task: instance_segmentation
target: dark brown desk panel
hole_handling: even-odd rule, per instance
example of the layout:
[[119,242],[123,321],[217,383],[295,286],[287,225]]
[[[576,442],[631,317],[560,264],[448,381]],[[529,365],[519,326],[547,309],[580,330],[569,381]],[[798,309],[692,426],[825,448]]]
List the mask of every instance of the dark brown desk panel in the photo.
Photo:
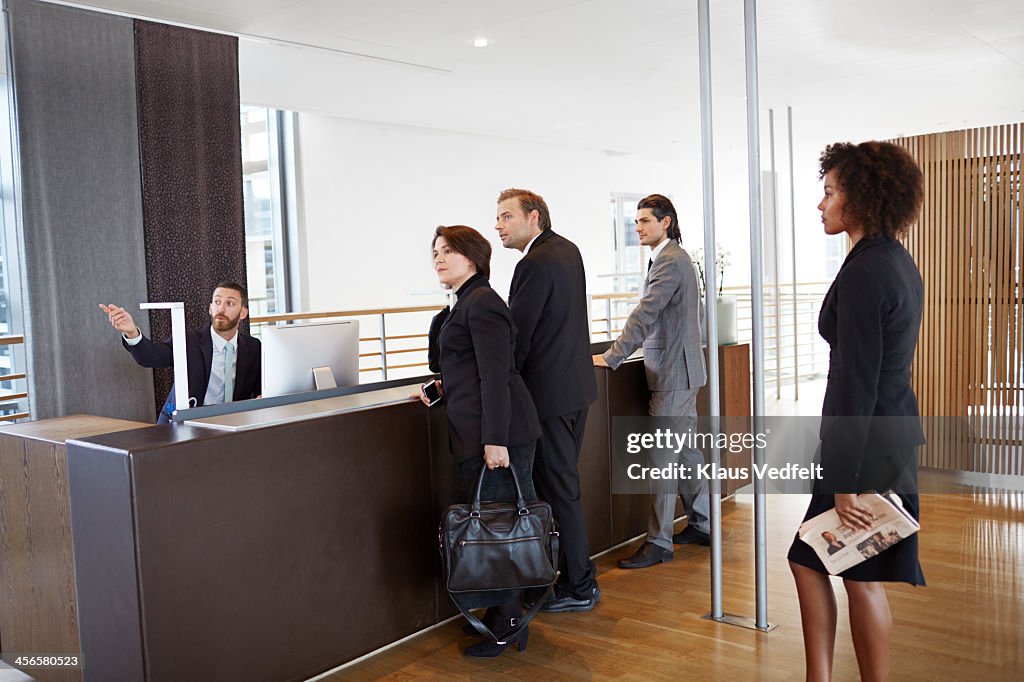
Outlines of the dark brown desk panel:
[[608,390],[607,381],[604,377],[609,371],[597,369],[598,398],[588,411],[587,421],[578,466],[580,478],[581,500],[587,527],[588,540],[591,553],[597,553],[612,546],[612,527],[610,451],[610,424],[607,407],[608,401]]
[[446,589],[442,573],[442,563],[437,543],[438,524],[449,505],[464,502],[453,498],[453,481],[454,458],[450,449],[446,412],[442,404],[429,409],[421,406],[429,415],[429,449],[431,469],[431,479],[433,484],[434,526],[432,530],[432,553],[435,564],[434,573],[437,577],[434,596],[438,607],[437,621],[441,621],[457,614],[458,610],[452,602]]
[[[428,412],[419,404],[409,403],[238,433],[224,433],[177,427],[178,438],[132,444],[126,439],[98,439],[72,446],[106,460],[129,457],[131,466],[139,615],[144,633],[145,680],[283,680],[309,677],[433,624],[438,619],[435,506],[429,451]],[[122,642],[100,630],[94,643],[83,640],[87,680],[93,679],[90,660],[117,659]],[[107,535],[103,527],[76,528],[76,556],[92,557]],[[115,571],[112,576],[79,572],[79,588],[116,593],[125,587],[108,585],[124,578]],[[73,494],[97,504],[108,492],[95,480],[91,489],[76,489],[76,469],[71,468]],[[100,618],[128,624],[132,617],[112,604],[91,604]],[[88,614],[82,606],[83,631]],[[124,450],[107,450],[115,442]]]
[[[719,347],[719,379],[722,414],[728,416],[724,424],[726,432],[749,431],[751,408],[750,358],[748,344]],[[602,398],[606,397],[607,403],[602,407],[600,399],[592,409],[592,413],[604,408],[609,420],[606,450],[610,464],[611,422],[616,416],[647,416],[649,396],[642,360],[623,363],[616,372],[598,369],[598,382],[607,386]],[[649,498],[644,495],[612,495],[610,505],[613,524],[611,541],[604,548],[617,544],[646,531],[650,509]],[[724,466],[750,466],[750,450],[740,453],[723,453]],[[708,415],[707,387],[699,389],[697,399],[698,415]],[[722,491],[723,496],[729,495],[748,481],[724,481]],[[684,513],[677,499],[677,514]]]
[[[725,418],[723,422],[724,433],[749,433],[752,426],[752,387],[750,369],[750,344],[719,346],[719,393],[721,413]],[[749,448],[744,451],[735,453],[722,452],[722,464],[726,467],[746,467],[750,470],[752,462],[752,452]],[[744,480],[727,480],[722,482],[722,496],[728,496],[751,481],[749,476]],[[698,393],[698,414],[706,416],[709,412],[707,387],[702,387]]]
[[[609,417],[607,453],[610,468],[611,460],[611,428],[615,417],[647,417],[650,393],[647,387],[646,376],[642,360],[623,363],[616,371],[598,369],[600,382],[602,375],[607,383],[607,413]],[[621,494],[610,496],[612,516],[612,534],[611,541],[606,548],[620,543],[647,531],[650,509],[650,500],[648,495]]]
[[164,448],[177,443],[210,436],[208,432],[186,427],[163,425],[136,431],[115,433],[69,442],[69,485],[71,493],[72,528],[75,541],[75,562],[84,681],[137,681],[147,679],[139,579],[131,465],[131,449]]
[[[69,482],[82,661],[84,681],[128,681],[144,679],[144,653],[134,537],[130,460],[128,453],[83,447],[80,441],[68,442]],[[150,427],[154,429],[168,429],[172,427]]]
[[[0,429],[0,650],[6,652],[7,662],[13,665],[13,654],[63,654],[79,656],[80,648],[69,501],[68,496],[66,439],[123,429],[135,429],[148,426],[141,423],[98,417],[78,415],[12,425]],[[80,670],[31,670],[37,680],[81,680]]]
[[[80,440],[69,444],[73,526],[78,577],[82,647],[86,680],[304,679],[432,625],[456,612],[444,590],[436,544],[437,522],[451,501],[451,459],[444,408],[427,409],[418,403],[404,403],[235,432],[176,425]],[[614,374],[599,368],[600,398],[591,408],[580,461],[582,494],[593,553],[646,530],[648,497],[610,495],[610,416],[646,414],[647,394],[642,363],[630,363]]]

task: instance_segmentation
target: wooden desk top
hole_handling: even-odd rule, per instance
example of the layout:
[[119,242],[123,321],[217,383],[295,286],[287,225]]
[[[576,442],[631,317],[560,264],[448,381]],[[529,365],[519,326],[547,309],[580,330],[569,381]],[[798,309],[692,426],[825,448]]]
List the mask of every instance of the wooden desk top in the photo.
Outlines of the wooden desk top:
[[72,415],[64,417],[21,423],[0,427],[0,436],[9,435],[61,444],[72,439],[79,439],[103,434],[149,427],[153,424],[104,417],[85,415]]

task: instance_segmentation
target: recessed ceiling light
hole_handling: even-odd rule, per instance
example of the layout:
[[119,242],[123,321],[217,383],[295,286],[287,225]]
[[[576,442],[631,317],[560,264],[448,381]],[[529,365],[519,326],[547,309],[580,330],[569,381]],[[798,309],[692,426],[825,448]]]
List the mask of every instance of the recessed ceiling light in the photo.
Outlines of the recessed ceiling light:
[[489,44],[489,40],[485,38],[478,38],[473,41],[474,47],[481,48],[486,48]]

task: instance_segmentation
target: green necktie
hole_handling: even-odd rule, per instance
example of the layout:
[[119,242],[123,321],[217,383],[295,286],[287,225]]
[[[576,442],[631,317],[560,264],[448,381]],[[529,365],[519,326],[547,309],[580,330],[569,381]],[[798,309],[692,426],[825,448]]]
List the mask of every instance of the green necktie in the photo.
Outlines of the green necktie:
[[230,343],[226,343],[223,354],[224,390],[223,403],[231,402],[233,399],[234,378],[235,373],[232,368],[232,362],[234,355],[234,346]]

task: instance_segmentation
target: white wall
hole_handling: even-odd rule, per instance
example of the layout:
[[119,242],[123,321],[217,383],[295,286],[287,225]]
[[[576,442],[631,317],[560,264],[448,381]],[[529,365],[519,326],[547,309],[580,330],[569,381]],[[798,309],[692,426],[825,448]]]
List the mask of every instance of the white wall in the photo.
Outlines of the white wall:
[[700,204],[699,166],[677,162],[610,156],[601,151],[300,113],[298,127],[300,166],[300,198],[303,205],[310,310],[425,304],[435,301],[416,295],[439,291],[428,255],[433,228],[439,224],[467,224],[480,230],[493,243],[492,284],[504,296],[520,253],[503,249],[493,230],[497,194],[506,187],[526,187],[543,195],[550,206],[554,228],[581,247],[593,291],[608,290],[611,280],[596,280],[596,274],[612,272],[614,265],[610,199],[612,192],[669,193],[681,202],[684,223],[693,226],[690,237],[699,236]]
[[[680,215],[684,246],[692,251],[703,246],[703,215],[700,159],[652,158],[465,133],[302,113],[298,114],[299,182],[298,194],[306,239],[300,257],[308,282],[305,311],[433,304],[441,299],[429,258],[429,243],[436,224],[467,224],[480,230],[493,243],[492,285],[504,296],[520,253],[504,249],[493,232],[496,196],[504,187],[525,187],[541,193],[549,204],[555,229],[579,245],[586,264],[592,294],[611,290],[611,279],[596,276],[614,271],[613,234],[610,199],[613,192],[638,194],[659,193],[671,195]],[[726,286],[749,285],[749,263],[746,158],[740,130],[716,135],[716,240],[730,252],[731,265],[726,274]],[[796,187],[798,267],[800,280],[824,279],[823,240],[816,204],[821,190],[816,174],[817,145],[797,144]],[[784,134],[777,122],[776,162],[779,173],[779,219],[783,235],[783,281],[790,280],[788,153]],[[768,166],[767,129],[764,125],[762,166]]]

